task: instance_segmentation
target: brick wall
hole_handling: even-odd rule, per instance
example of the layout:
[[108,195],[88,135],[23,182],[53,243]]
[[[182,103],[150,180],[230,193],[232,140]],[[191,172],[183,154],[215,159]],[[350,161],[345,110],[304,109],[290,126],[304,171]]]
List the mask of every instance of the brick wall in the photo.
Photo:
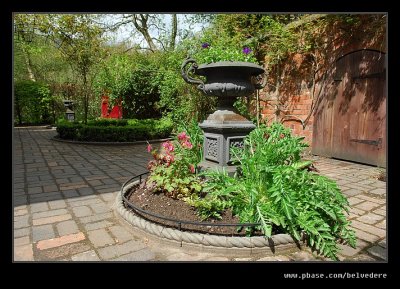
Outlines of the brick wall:
[[[269,124],[275,121],[279,120],[287,127],[291,129],[294,134],[300,136],[304,136],[307,143],[311,144],[312,136],[313,116],[309,116],[311,110],[312,100],[309,93],[303,93],[305,94],[296,95],[292,97],[283,104],[284,107],[278,108],[275,106],[278,105],[277,100],[266,100],[265,95],[260,94],[260,99],[261,113],[262,119]],[[308,120],[305,124],[304,122],[308,116]],[[305,126],[303,129],[303,122]]]

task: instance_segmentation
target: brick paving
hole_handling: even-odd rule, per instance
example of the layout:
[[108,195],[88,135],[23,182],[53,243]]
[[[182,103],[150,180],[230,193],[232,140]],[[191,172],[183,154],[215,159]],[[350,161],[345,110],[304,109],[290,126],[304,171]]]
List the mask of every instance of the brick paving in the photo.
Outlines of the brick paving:
[[[145,172],[147,163],[150,158],[145,145],[109,146],[62,143],[49,140],[57,133],[53,130],[37,127],[14,129],[14,220],[14,261],[192,261],[234,261],[241,262],[258,261],[262,262],[293,261],[319,261],[324,259],[314,256],[308,249],[285,255],[248,257],[238,256],[228,256],[163,245],[139,235],[120,219],[114,215],[113,206],[116,195],[124,181],[133,176]],[[383,261],[387,260],[386,237],[386,183],[376,179],[379,170],[375,167],[338,160],[318,157],[311,157],[320,173],[336,180],[343,192],[348,198],[351,208],[349,218],[358,238],[356,249],[340,244],[339,260],[352,261]]]

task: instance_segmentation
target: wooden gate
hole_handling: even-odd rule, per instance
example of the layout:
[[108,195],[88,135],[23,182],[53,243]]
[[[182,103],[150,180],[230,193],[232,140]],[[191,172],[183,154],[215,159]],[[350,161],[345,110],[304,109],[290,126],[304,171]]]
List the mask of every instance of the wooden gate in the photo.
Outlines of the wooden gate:
[[327,84],[316,107],[314,118],[312,153],[318,155],[326,156],[379,166],[386,167],[386,78],[385,53],[373,50],[360,50],[345,55],[338,59],[334,68],[327,77]]

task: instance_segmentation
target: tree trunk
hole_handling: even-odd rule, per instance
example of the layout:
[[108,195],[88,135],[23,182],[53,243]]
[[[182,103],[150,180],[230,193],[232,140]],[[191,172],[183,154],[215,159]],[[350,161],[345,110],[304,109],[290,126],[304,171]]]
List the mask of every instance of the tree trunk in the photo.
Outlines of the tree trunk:
[[172,24],[170,44],[170,50],[174,51],[173,50],[175,49],[175,45],[177,33],[178,22],[177,21],[177,16],[176,14],[172,14]]
[[21,109],[19,99],[17,96],[15,99],[15,107],[18,119],[18,124],[20,125],[22,124],[22,120]]
[[87,81],[87,73],[88,72],[84,71],[82,77],[83,75],[83,81],[84,99],[84,123],[87,124],[88,112],[88,98]]
[[36,79],[32,69],[32,65],[31,58],[29,53],[24,46],[25,45],[22,45],[23,55],[24,53],[25,62],[28,74],[29,79],[32,81],[36,82]]
[[152,39],[152,38],[149,33],[147,24],[148,18],[149,17],[145,14],[134,14],[133,17],[133,23],[136,29],[142,34],[146,41],[151,51],[153,51],[153,52],[157,50],[157,48]]
[[55,101],[53,97],[52,99],[52,109],[53,123],[54,125],[56,122],[55,107]]

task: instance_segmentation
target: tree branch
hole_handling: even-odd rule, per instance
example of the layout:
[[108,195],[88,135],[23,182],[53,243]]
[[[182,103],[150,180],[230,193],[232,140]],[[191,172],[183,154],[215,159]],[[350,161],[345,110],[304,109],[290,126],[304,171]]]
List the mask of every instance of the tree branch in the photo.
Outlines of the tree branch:
[[152,39],[151,37],[151,39],[156,41],[160,43],[164,51],[166,51],[167,50],[164,45],[162,41],[158,39],[153,37]]

